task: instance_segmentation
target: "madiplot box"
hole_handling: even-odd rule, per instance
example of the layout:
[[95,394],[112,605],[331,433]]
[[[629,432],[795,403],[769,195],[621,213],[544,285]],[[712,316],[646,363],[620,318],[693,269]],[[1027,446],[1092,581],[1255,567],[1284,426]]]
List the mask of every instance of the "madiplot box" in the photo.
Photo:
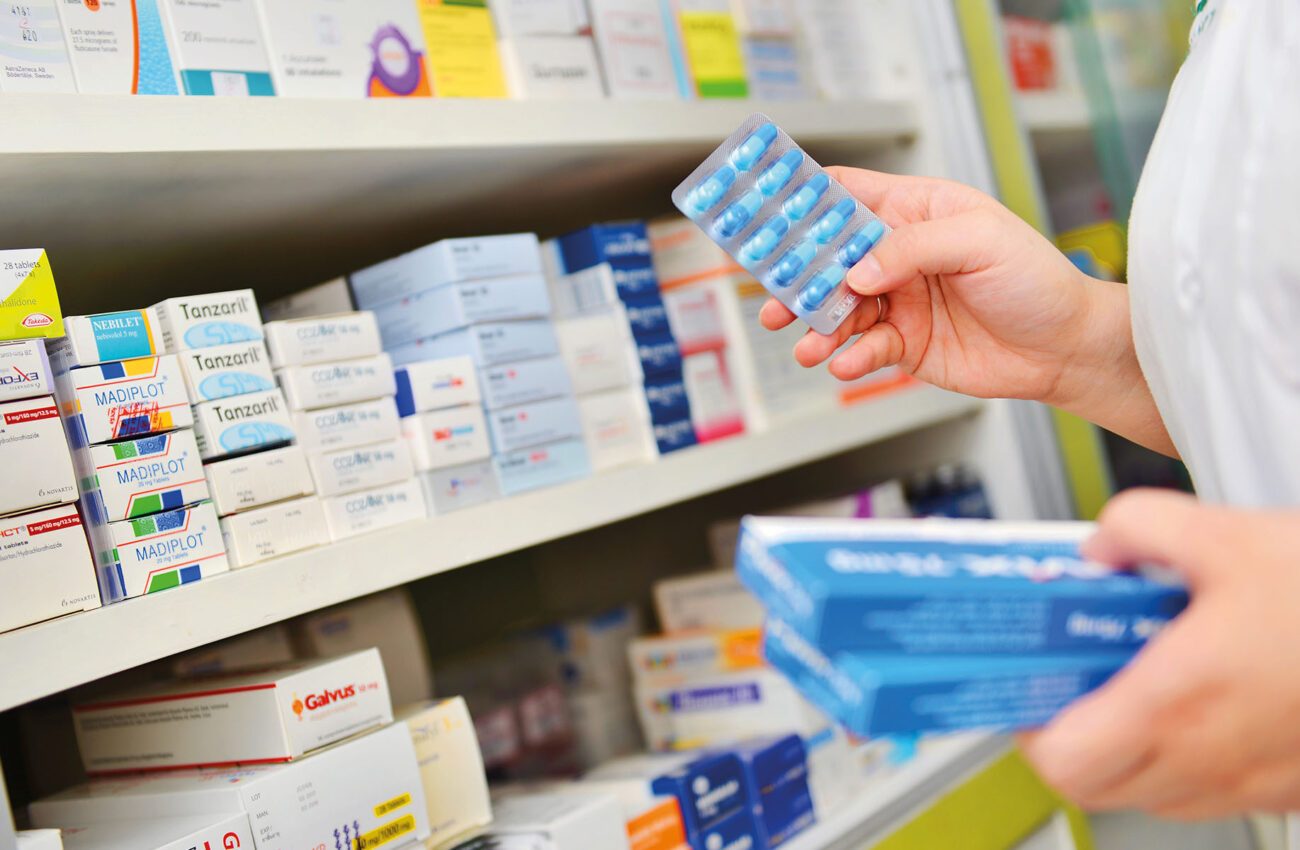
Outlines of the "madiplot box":
[[204,460],[210,460],[245,451],[290,442],[295,435],[285,400],[279,388],[266,392],[249,394],[200,403],[194,406],[195,430],[198,446]]
[[264,507],[231,515],[220,520],[223,542],[232,568],[246,567],[268,559],[324,544],[329,542],[329,535],[322,504],[318,497],[312,496],[278,503]]
[[472,359],[466,356],[461,356],[409,364],[396,370],[395,375],[397,389],[396,398],[399,414],[404,417],[417,413],[479,402],[481,397],[479,384]]
[[70,444],[75,448],[130,437],[188,427],[195,422],[179,364],[174,354],[69,369],[66,347],[58,347],[51,352],[56,389]]
[[373,313],[361,311],[327,316],[267,322],[263,328],[273,365],[277,368],[312,363],[328,362],[377,355],[382,349],[378,329]]
[[0,632],[63,615],[100,607],[100,596],[82,522],[75,505],[63,505],[0,520],[0,585],[6,589],[0,596]]
[[448,283],[520,275],[539,275],[543,272],[538,239],[533,233],[518,233],[442,240],[349,275],[349,282],[358,307],[368,309]]
[[63,344],[70,350],[69,366],[89,366],[101,363],[149,357],[165,353],[158,316],[151,308],[132,310],[82,316],[67,316],[64,321],[67,336]]
[[255,847],[248,816],[241,812],[228,815],[196,815],[176,817],[157,817],[126,822],[62,828],[62,850],[212,850],[217,849]]
[[191,507],[90,528],[99,569],[101,595],[105,603],[167,589],[227,571],[228,567],[215,511],[209,501]]
[[92,446],[78,452],[78,460],[86,465],[79,471],[84,508],[92,521],[99,524],[127,519],[178,508],[207,499],[209,493],[193,431],[182,430],[169,433],[103,445]]
[[34,339],[0,343],[0,402],[4,402],[53,394],[53,385],[50,364],[46,353],[44,340]]
[[392,398],[384,398],[371,401],[305,412],[296,412],[293,416],[298,443],[309,452],[324,451],[374,443],[396,438],[402,434],[397,408]]
[[[410,733],[403,724],[393,724],[370,734],[359,736],[287,764],[256,766],[235,770],[167,771],[94,781],[30,804],[29,813],[36,824],[100,824],[155,818],[159,812],[182,814],[246,814],[254,828],[255,850],[303,850],[342,843],[345,833],[350,847],[400,846],[429,837],[429,825]],[[312,795],[305,805],[303,793]]]
[[312,410],[396,395],[396,387],[392,362],[386,353],[373,356],[343,361],[283,368],[276,371],[276,376],[290,406],[293,410]]
[[315,493],[305,451],[299,445],[279,448],[207,464],[204,469],[213,503],[220,517],[283,500]]
[[331,659],[305,661],[267,670],[176,680],[114,695],[101,701],[73,706],[72,713],[78,744],[86,771],[93,774],[164,768],[200,767],[289,761],[351,735],[392,722],[392,709],[384,669],[378,651],[373,649]]
[[50,395],[38,398],[0,404],[0,468],[4,468],[4,486],[0,488],[0,515],[77,500],[77,490],[72,461],[54,400]]
[[213,293],[167,299],[152,307],[160,321],[165,350],[171,352],[261,340],[263,336],[261,317],[253,290],[243,290]]
[[250,393],[273,390],[276,386],[265,344],[260,340],[182,351],[178,356],[192,401],[196,403]]

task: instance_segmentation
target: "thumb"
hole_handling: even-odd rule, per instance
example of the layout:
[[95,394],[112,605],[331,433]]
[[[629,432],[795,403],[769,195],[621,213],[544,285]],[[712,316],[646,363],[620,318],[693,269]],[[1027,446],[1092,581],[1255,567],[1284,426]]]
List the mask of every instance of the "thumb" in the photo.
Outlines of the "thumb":
[[1135,489],[1123,492],[1111,500],[1100,515],[1096,534],[1082,545],[1081,552],[1086,558],[1119,567],[1153,564],[1169,567],[1184,576],[1193,587],[1203,586],[1215,577],[1222,547],[1216,531],[1220,509],[1203,505],[1194,497],[1181,493],[1151,489]]
[[997,245],[999,239],[997,221],[984,210],[975,210],[948,217],[901,225],[883,238],[847,275],[848,286],[859,293],[867,296],[883,294],[902,287],[918,276],[972,272],[987,264],[990,246]]

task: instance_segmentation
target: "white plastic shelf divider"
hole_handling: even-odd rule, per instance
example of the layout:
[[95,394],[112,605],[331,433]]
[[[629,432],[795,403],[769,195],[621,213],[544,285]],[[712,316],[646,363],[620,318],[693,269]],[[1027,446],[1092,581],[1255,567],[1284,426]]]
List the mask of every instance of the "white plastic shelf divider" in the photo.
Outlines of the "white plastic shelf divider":
[[921,385],[825,415],[782,425],[763,433],[738,437],[681,451],[647,464],[509,498],[292,555],[188,585],[0,635],[0,711],[185,650],[353,598],[627,518],[978,411],[983,402]]

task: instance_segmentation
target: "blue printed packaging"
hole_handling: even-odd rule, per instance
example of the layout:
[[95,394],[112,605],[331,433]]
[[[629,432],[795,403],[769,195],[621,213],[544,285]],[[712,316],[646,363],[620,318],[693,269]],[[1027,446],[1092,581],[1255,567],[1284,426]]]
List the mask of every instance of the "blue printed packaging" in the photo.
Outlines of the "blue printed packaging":
[[658,795],[676,797],[681,807],[683,823],[688,839],[694,844],[707,829],[738,813],[749,814],[752,803],[746,793],[747,788],[742,763],[733,753],[719,752],[703,755],[652,780],[651,791]]
[[552,323],[547,319],[524,320],[486,323],[419,340],[389,349],[389,353],[395,366],[403,366],[426,360],[468,355],[479,369],[510,362],[559,354],[558,340]]
[[153,306],[160,322],[163,344],[167,352],[251,342],[264,339],[261,316],[253,291],[243,290],[169,298]]
[[174,432],[90,447],[75,454],[87,524],[104,524],[177,508],[208,499],[209,492],[196,441],[192,431],[180,430]]
[[808,781],[807,751],[802,736],[795,734],[751,739],[728,748],[741,760],[749,798],[758,824],[764,835],[764,846],[776,847],[814,823],[816,818]]
[[148,357],[165,353],[158,315],[151,307],[140,310],[130,310],[82,316],[69,316],[64,318],[66,338],[61,347],[65,349],[67,365],[71,367],[88,366],[103,363]]
[[59,345],[50,348],[50,357],[58,401],[70,447],[76,449],[89,445],[187,427],[194,423],[190,401],[176,354],[72,368],[68,364],[75,356],[68,345]]
[[764,652],[767,660],[813,703],[861,737],[981,729],[1005,731],[1043,726],[1070,702],[1100,686],[1127,663],[1132,653],[1095,653],[1071,655],[978,656],[956,655],[922,657],[893,654],[840,653],[829,657],[780,619],[770,619],[765,627]]
[[660,455],[666,454],[699,444],[693,422],[689,418],[684,420],[653,424],[653,432]]
[[741,850],[745,848],[753,848],[759,850],[766,847],[762,831],[754,812],[749,809],[742,809],[734,812],[722,820],[703,829],[698,835],[692,836],[688,833],[688,839],[693,850]]
[[670,423],[690,419],[690,407],[685,384],[680,374],[676,375],[669,374],[645,380],[644,392],[653,423]]
[[202,502],[194,506],[89,528],[99,570],[101,594],[104,602],[111,602],[194,582],[229,569],[216,513],[210,502]]
[[659,338],[672,333],[667,309],[657,290],[651,294],[623,301],[630,328],[636,340]]
[[650,265],[652,255],[650,242],[645,223],[639,220],[627,220],[617,222],[597,223],[560,237],[558,243],[565,270],[569,273],[577,272],[606,262],[613,268],[633,268],[643,265]]
[[682,376],[683,365],[682,356],[676,340],[670,335],[664,335],[636,340],[636,347],[643,373],[648,381],[657,376],[671,375],[678,378]]
[[775,297],[819,333],[831,334],[861,301],[844,283],[846,273],[891,231],[872,211],[860,203],[765,115],[757,113],[751,116],[672,193],[673,203],[744,267]]
[[1003,523],[985,520],[832,520],[747,517],[743,522],[737,557],[738,576],[772,613],[825,652],[851,651],[916,654],[988,654],[1134,652],[1187,605],[1186,589],[1090,563],[1078,557],[1078,544],[1092,531],[1089,523]]

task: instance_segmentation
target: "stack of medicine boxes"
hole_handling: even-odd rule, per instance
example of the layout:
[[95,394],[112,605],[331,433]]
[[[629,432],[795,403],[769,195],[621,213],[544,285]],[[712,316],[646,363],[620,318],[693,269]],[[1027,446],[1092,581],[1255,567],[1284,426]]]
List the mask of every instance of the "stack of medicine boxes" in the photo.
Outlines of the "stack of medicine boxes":
[[169,338],[155,307],[93,315],[68,317],[65,321],[66,338],[50,350],[57,393],[82,492],[82,510],[97,565],[102,601],[108,603],[185,584],[229,570],[217,517],[200,464],[201,447],[193,429],[194,420],[179,355],[165,352]]
[[669,323],[652,263],[650,244],[644,223],[639,220],[593,225],[562,237],[556,241],[551,258],[559,272],[567,274],[603,266],[606,270],[595,274],[612,278],[614,289],[625,309],[643,374],[644,388],[659,452],[663,454],[695,444],[697,440],[683,379],[681,354]]
[[323,521],[318,503],[308,497],[314,491],[301,450],[288,444],[295,436],[285,400],[274,379],[257,302],[251,289],[169,298],[153,307],[160,320],[166,349],[177,355],[193,407],[198,450],[204,462],[203,472],[220,525],[229,563],[238,568],[324,542]]
[[[530,233],[443,240],[356,273],[349,278],[358,307],[374,308],[385,346],[398,366],[459,356],[469,356],[477,368],[495,471],[502,494],[510,495],[586,476],[591,471],[576,401],[558,348],[537,237]],[[420,440],[436,440],[438,435],[425,420],[420,427]],[[460,427],[471,428],[474,424],[466,413]],[[474,460],[467,450],[465,460]]]
[[324,511],[330,539],[336,542],[359,534],[426,517],[425,500],[415,479],[408,445],[400,438],[394,399],[396,390],[391,359],[381,351],[380,336],[373,312],[362,311],[266,323],[267,339],[277,379],[294,413],[295,423]]

